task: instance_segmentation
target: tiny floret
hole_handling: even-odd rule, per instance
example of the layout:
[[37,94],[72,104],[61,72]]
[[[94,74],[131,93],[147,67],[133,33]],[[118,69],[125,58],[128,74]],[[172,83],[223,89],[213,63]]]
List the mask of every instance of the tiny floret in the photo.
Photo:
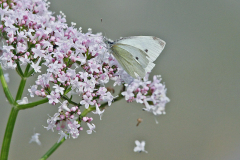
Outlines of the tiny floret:
[[39,145],[41,145],[41,143],[39,139],[40,133],[35,133],[31,138],[29,142],[30,143],[35,142]]
[[139,142],[141,141],[136,140],[135,142],[136,146],[134,149],[134,152],[139,152],[139,153],[143,152],[147,153],[149,152],[145,151],[145,141]]

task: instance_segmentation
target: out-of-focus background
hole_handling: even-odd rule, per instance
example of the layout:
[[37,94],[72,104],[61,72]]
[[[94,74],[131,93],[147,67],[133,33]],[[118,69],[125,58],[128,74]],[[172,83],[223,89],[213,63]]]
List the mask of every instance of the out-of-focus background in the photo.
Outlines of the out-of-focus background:
[[[68,24],[74,22],[86,32],[91,27],[94,33],[101,32],[109,38],[114,39],[127,36],[142,35],[156,36],[166,41],[167,45],[163,52],[156,61],[156,65],[150,77],[156,74],[162,76],[168,90],[167,95],[172,101],[166,105],[166,115],[155,117],[160,124],[156,124],[153,114],[141,111],[143,106],[135,103],[127,103],[123,100],[107,108],[100,121],[98,116],[94,116],[94,122],[96,126],[96,133],[87,136],[85,129],[78,138],[65,141],[49,160],[61,159],[108,160],[114,159],[119,160],[126,159],[137,160],[150,159],[173,160],[240,160],[240,51],[240,1],[234,0],[220,0],[216,1],[204,0],[199,1],[183,0],[154,0],[150,1],[142,0],[93,0],[89,1],[77,0],[50,0],[51,4],[50,9],[58,15],[60,10],[66,14]],[[48,114],[52,116],[57,110],[57,106],[43,105],[35,108],[19,112],[13,136],[9,159],[16,160],[38,159],[58,140],[59,136],[56,132],[47,131],[42,127],[46,125]],[[6,101],[1,88],[0,99],[1,103],[0,112],[0,142],[1,144],[9,113],[11,108]],[[145,140],[147,153],[133,153],[134,140]],[[21,78],[14,76],[15,71],[10,71],[10,90],[15,93]],[[40,133],[41,146],[34,144],[28,144],[31,136],[34,132],[34,127],[36,132]],[[142,118],[143,122],[136,128],[137,118]],[[32,85],[34,81],[28,80],[27,85]]]

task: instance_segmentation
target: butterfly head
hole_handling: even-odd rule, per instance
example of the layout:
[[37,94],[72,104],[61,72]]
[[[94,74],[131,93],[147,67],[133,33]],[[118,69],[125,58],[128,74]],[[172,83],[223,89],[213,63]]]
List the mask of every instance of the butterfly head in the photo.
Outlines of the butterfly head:
[[103,37],[103,41],[107,46],[108,49],[110,49],[114,43],[114,41],[105,37]]

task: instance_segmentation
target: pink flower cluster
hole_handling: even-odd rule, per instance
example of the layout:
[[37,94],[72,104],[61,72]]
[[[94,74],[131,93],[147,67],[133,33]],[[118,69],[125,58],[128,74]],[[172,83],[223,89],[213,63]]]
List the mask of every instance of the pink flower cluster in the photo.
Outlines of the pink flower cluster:
[[158,115],[165,114],[165,107],[166,103],[170,102],[170,100],[166,95],[166,93],[167,89],[166,89],[164,84],[160,83],[162,79],[161,78],[160,76],[155,76],[153,77],[153,81],[148,81],[148,76],[150,75],[146,75],[143,79],[144,80],[134,79],[134,81],[129,85],[127,85],[127,87],[126,91],[122,92],[122,95],[124,95],[127,102],[131,102],[135,101],[138,103],[144,104],[145,106],[146,107],[142,109],[149,112],[151,112],[155,115]]
[[[1,7],[0,10],[2,25],[0,25],[1,37],[3,43],[2,52],[0,59],[1,65],[5,68],[16,68],[17,66],[30,65],[33,72],[40,73],[34,85],[28,90],[31,96],[47,97],[50,104],[55,105],[60,103],[59,109],[55,115],[47,120],[48,125],[46,128],[53,131],[55,127],[61,136],[66,138],[70,136],[74,138],[78,138],[79,132],[83,129],[80,122],[86,122],[89,128],[86,133],[91,134],[95,130],[95,125],[90,122],[94,119],[82,115],[79,107],[84,106],[87,110],[91,105],[96,108],[95,114],[100,114],[100,119],[104,110],[100,110],[100,107],[103,102],[107,102],[109,106],[113,103],[114,97],[105,86],[110,80],[114,81],[114,85],[128,84],[126,91],[122,93],[129,102],[134,100],[138,103],[142,103],[146,106],[146,110],[158,114],[164,113],[165,104],[170,101],[166,96],[166,90],[164,85],[160,83],[161,80],[155,76],[153,82],[134,79],[124,71],[113,56],[109,52],[101,34],[93,34],[90,28],[87,33],[82,33],[81,28],[76,29],[74,22],[70,27],[66,23],[65,15],[62,13],[55,18],[49,10],[48,12],[49,2],[46,0],[12,0],[12,4],[8,4],[4,0],[0,2]],[[74,102],[72,99],[72,95],[78,96],[78,101]],[[46,73],[43,69],[42,65],[47,67]],[[70,104],[74,106],[69,109]]]

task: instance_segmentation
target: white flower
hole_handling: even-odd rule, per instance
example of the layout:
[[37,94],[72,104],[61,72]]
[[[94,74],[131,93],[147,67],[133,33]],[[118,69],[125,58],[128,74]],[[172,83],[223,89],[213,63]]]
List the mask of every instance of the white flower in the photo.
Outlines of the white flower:
[[96,111],[94,111],[96,112],[92,111],[93,114],[99,114],[100,118],[100,121],[102,116],[102,115],[105,110],[100,111],[98,104],[96,104]]
[[[114,98],[110,92],[107,92],[103,97],[103,101],[107,101],[108,102],[108,106],[110,106],[112,104],[113,98]],[[116,95],[116,97],[117,97],[117,96]]]
[[40,73],[41,72],[40,68],[41,70],[41,66],[39,66],[39,64],[41,60],[41,58],[39,58],[36,64],[33,62],[31,64],[32,69],[33,68],[35,72],[39,72]]
[[61,101],[57,100],[60,98],[60,94],[53,91],[52,90],[50,95],[47,95],[48,100],[49,98],[49,102],[51,105],[54,101],[54,103],[58,103]]
[[72,137],[73,138],[75,139],[76,138],[79,136],[79,132],[78,127],[79,129],[80,125],[77,121],[69,121],[68,124],[68,132]]
[[55,92],[57,93],[61,93],[61,95],[63,95],[64,89],[65,88],[58,86],[60,85],[54,84],[53,88],[55,88]]
[[27,104],[28,103],[28,99],[29,98],[25,97],[21,100],[17,100],[17,102],[19,105],[23,104]]
[[67,105],[68,103],[68,101],[66,100],[62,102],[62,103],[58,108],[59,110],[58,111],[60,112],[64,110],[68,111],[69,113],[70,111],[70,110]]
[[29,142],[30,143],[35,142],[39,145],[41,145],[41,143],[39,139],[39,137],[40,133],[34,133],[34,134],[31,138]]
[[88,123],[87,124],[89,128],[90,129],[86,131],[88,135],[89,134],[92,134],[92,131],[96,132],[94,129],[96,128],[94,124],[92,123],[93,124]]
[[136,140],[135,142],[136,146],[134,149],[134,152],[140,152],[138,153],[143,152],[147,153],[149,152],[145,151],[144,146],[145,148],[145,141],[139,142],[141,141]]
[[85,108],[88,109],[89,107],[89,105],[93,105],[94,103],[92,101],[92,96],[89,96],[89,97],[85,95],[83,95],[83,100],[79,102],[81,103],[79,104],[85,104]]
[[30,93],[30,97],[34,97],[35,91],[37,91],[37,85],[33,85],[32,87],[31,85],[31,89],[28,89],[29,93]]
[[59,137],[58,144],[62,139],[64,136],[66,140],[68,137],[68,135],[61,130],[57,133],[60,134],[60,139]]
[[61,120],[60,119],[59,117],[60,113],[55,113],[53,117],[48,116],[50,117],[47,121],[48,125],[46,128],[44,125],[44,129],[45,127],[48,131],[49,130],[51,129],[53,133],[54,131],[54,127],[55,129],[57,120]]
[[7,83],[9,83],[10,79],[9,78],[9,73],[6,73],[5,72],[4,77]]

